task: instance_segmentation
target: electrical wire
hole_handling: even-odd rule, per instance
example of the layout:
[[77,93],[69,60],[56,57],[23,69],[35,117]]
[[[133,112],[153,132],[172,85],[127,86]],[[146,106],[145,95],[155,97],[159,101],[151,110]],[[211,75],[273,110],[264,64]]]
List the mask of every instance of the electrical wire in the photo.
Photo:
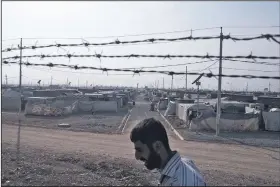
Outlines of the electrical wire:
[[207,62],[211,62],[215,60],[207,60],[205,61],[200,61],[196,62],[184,63],[177,64],[165,65],[151,66],[137,67],[123,68],[124,69],[146,69],[153,68],[168,67],[173,67],[186,65],[199,64]]
[[221,28],[230,29],[228,28],[233,29],[251,29],[249,28],[256,29],[271,28],[279,28],[280,26],[224,26]]
[[[274,72],[278,72],[280,71],[275,71],[265,70],[251,69],[246,69],[236,68],[222,67],[223,69],[236,70],[245,71],[260,72],[265,72],[263,73],[268,72],[272,72],[270,73]],[[216,68],[209,68],[212,69],[216,69],[219,67],[214,67]]]
[[[141,36],[158,35],[168,34],[179,33],[190,32],[195,31],[208,30],[217,29],[221,27],[210,27],[208,28],[200,28],[196,29],[180,30],[174,31],[160,32],[150,33],[132,34],[119,35],[111,36],[105,36],[85,37],[82,38],[86,39],[90,39],[97,38],[95,39],[110,38],[119,38],[135,36]],[[36,38],[22,38],[25,39],[57,39],[82,39],[80,38],[73,37],[75,38],[67,37],[63,37],[49,38],[40,37]]]

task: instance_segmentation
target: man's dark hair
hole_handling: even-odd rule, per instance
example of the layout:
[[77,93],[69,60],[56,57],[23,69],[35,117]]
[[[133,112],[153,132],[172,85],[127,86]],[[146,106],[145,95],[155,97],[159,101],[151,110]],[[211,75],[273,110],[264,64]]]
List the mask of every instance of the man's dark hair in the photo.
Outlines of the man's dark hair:
[[136,125],[131,132],[130,137],[131,141],[134,142],[139,141],[146,145],[150,148],[153,142],[154,143],[156,141],[161,141],[167,150],[170,150],[168,139],[168,137],[165,129],[161,122],[152,118],[147,118],[149,119],[145,119]]

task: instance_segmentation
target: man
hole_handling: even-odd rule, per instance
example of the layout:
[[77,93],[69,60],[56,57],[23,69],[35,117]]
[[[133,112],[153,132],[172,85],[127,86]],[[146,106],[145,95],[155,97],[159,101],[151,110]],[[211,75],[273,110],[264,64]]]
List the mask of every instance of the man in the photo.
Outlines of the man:
[[154,102],[151,102],[150,109],[150,111],[154,111],[154,106],[155,106]]
[[189,110],[188,115],[188,127],[190,127],[191,122],[194,116],[193,111],[191,110]]
[[130,138],[134,144],[135,150],[135,156],[137,160],[143,161],[148,170],[158,169],[161,174],[159,181],[159,186],[206,186],[203,178],[198,169],[192,161],[186,158],[182,158],[177,151],[171,151],[168,140],[167,134],[165,129],[163,125],[157,120],[153,118],[149,118],[142,121],[131,131]]

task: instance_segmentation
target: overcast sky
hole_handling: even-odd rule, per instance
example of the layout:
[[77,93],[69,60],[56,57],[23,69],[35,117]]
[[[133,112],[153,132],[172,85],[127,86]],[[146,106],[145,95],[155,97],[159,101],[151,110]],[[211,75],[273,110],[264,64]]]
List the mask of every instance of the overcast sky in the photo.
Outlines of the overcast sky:
[[[190,32],[159,34],[121,37],[95,38],[94,37],[133,35],[148,33],[157,33],[204,28],[223,27],[224,34],[238,35],[238,37],[253,36],[266,33],[279,34],[279,27],[268,27],[280,25],[280,2],[275,2],[183,2],[77,2],[2,2],[2,48],[19,45],[19,40],[9,40],[23,37],[23,45],[39,45],[61,43],[81,43],[82,39],[64,39],[68,38],[82,38],[90,42],[99,42],[119,40],[134,40],[160,37],[167,38],[189,36]],[[161,88],[164,80],[165,87],[171,87],[171,77],[166,75],[150,74],[133,75],[128,73],[122,73],[118,76],[116,72],[103,73],[99,71],[76,71],[68,69],[33,67],[23,67],[23,83],[36,83],[40,78],[44,84],[49,84],[53,76],[53,84],[66,83],[67,79],[74,85],[90,84],[101,85],[121,85],[136,86],[137,82],[140,86],[151,85],[158,81]],[[103,53],[103,55],[150,54],[170,54],[205,55],[207,52],[212,55],[219,55],[219,40],[173,42],[158,44],[125,45],[113,46],[91,47],[89,51],[86,47],[76,48],[71,47],[62,49],[53,48],[32,50],[24,50],[22,55],[45,54],[64,54],[68,53],[85,54]],[[48,62],[112,68],[124,68],[186,63],[206,60],[193,58],[187,59],[154,59],[150,58],[106,59],[99,60],[94,58],[74,58],[70,60],[62,58],[54,58],[42,60],[30,57],[29,62],[38,63],[44,63]],[[252,51],[254,55],[273,56],[279,56],[280,49],[278,44],[264,40],[237,42],[226,40],[223,44],[223,55],[249,55]],[[236,62],[224,61],[223,66],[228,69],[223,69],[223,74],[241,74],[279,76],[279,67]],[[262,90],[271,84],[271,90],[279,90],[279,82],[257,79],[253,80],[237,78],[237,79],[223,78],[223,89],[243,90],[248,82],[249,90]],[[5,83],[5,75],[7,75],[9,83],[18,83],[19,67],[15,65],[3,65],[2,70],[2,83]],[[215,36],[221,32],[218,28],[193,31],[193,36]],[[217,79],[202,78],[202,88],[217,89]],[[188,65],[188,71],[200,71],[214,63],[206,62],[201,64]],[[175,76],[174,81],[174,87],[185,87],[185,76]],[[185,71],[185,66],[156,68],[160,70]],[[18,51],[3,53],[3,57],[18,55]],[[197,76],[188,76],[188,87],[192,87],[191,83]],[[218,62],[210,68],[212,72],[218,73]],[[246,69],[244,70],[234,70],[229,68]],[[280,62],[272,60],[266,62]],[[254,70],[268,71],[263,72]]]

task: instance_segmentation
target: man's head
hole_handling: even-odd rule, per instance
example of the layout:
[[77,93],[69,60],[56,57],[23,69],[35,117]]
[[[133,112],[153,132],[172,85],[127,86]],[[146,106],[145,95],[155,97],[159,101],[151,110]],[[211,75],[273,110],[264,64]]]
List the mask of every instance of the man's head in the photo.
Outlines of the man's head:
[[139,123],[134,128],[131,132],[130,137],[131,141],[134,143],[135,151],[135,155],[136,159],[145,162],[145,166],[150,170],[157,169],[155,168],[160,168],[162,165],[163,160],[170,151],[170,149],[167,135],[166,131],[164,127],[159,121],[154,119],[155,118],[147,118],[149,119],[145,119]]

